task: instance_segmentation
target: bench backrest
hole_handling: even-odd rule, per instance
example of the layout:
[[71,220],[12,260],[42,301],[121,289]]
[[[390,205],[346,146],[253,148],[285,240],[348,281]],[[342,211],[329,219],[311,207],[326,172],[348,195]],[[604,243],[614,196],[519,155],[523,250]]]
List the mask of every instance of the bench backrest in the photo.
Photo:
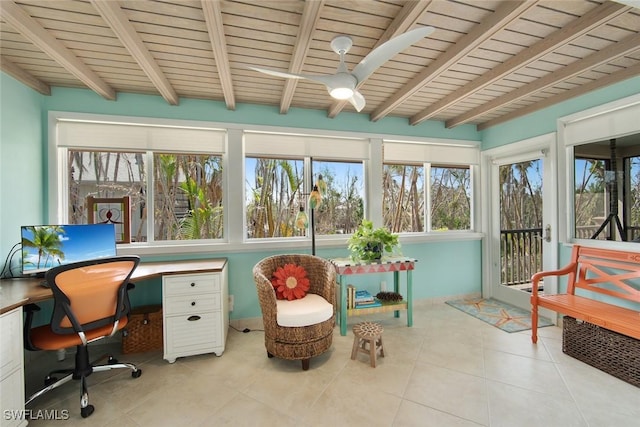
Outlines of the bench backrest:
[[577,288],[635,302],[640,302],[640,252],[621,251],[586,247],[575,245],[573,249],[571,262],[576,264],[576,269],[569,275],[567,293],[574,294]]

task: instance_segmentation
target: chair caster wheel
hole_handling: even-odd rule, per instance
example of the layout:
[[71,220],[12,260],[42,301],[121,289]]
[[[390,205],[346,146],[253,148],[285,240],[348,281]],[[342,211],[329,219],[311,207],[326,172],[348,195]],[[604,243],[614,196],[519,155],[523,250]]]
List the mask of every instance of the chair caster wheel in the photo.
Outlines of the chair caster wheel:
[[53,384],[59,380],[55,377],[51,377],[49,376],[45,378],[44,382],[44,386],[47,387]]
[[81,414],[82,418],[86,418],[90,416],[94,411],[95,409],[93,405],[89,405],[81,409]]
[[117,364],[118,362],[119,361],[115,358],[111,356],[109,356],[107,363],[111,365],[113,364]]
[[132,371],[131,376],[134,378],[138,378],[140,377],[142,373],[141,369],[137,369],[136,371]]

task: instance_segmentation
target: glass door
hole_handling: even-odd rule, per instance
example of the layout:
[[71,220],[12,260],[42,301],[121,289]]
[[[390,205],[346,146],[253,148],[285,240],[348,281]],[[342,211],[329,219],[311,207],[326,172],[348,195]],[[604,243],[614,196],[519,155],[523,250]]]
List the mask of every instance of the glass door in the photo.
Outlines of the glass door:
[[[491,201],[490,206],[490,235],[487,260],[489,272],[488,276],[489,284],[483,288],[484,294],[528,310],[530,306],[530,298],[532,287],[531,276],[536,272],[556,268],[557,246],[557,213],[555,197],[556,190],[552,173],[554,157],[550,155],[553,142],[550,138],[548,142],[532,152],[529,144],[517,143],[509,152],[492,157],[490,164],[491,173],[490,186]],[[557,284],[548,281],[539,287],[540,291],[547,284],[554,292]],[[517,154],[512,152],[520,144],[528,150]]]

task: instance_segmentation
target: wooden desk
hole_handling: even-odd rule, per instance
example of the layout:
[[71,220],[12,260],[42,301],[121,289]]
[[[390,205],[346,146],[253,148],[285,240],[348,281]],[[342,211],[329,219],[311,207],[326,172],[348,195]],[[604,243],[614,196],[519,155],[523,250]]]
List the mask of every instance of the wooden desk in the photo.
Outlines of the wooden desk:
[[[174,282],[174,289],[185,283],[191,291],[194,302],[202,292],[209,294],[203,298],[218,297],[220,306],[202,313],[202,322],[191,322],[185,327],[181,312],[176,312],[176,304],[169,304],[173,311],[171,317],[163,312],[164,342],[164,358],[171,363],[178,357],[209,352],[213,352],[219,357],[224,350],[228,327],[228,296],[226,258],[217,259],[140,263],[130,278],[132,282],[163,276],[163,289],[166,289],[167,282]],[[24,410],[24,375],[22,335],[22,306],[47,300],[53,298],[52,290],[41,285],[43,278],[16,278],[0,280],[0,336],[2,340],[2,366],[0,382],[1,409],[18,413]],[[21,427],[26,425],[26,420],[15,418],[10,426]],[[174,337],[178,334],[187,336],[187,340],[178,341]],[[163,306],[167,299],[163,292]]]
[[[15,308],[31,303],[35,303],[47,300],[53,297],[51,289],[41,286],[43,278],[15,278],[0,280],[0,315]],[[227,263],[226,257],[216,259],[177,261],[147,262],[141,262],[131,276],[131,282],[169,275],[192,273],[221,272]]]
[[[329,260],[334,266],[338,275],[340,287],[339,302],[339,319],[341,335],[346,335],[347,329],[347,317],[351,316],[393,311],[395,317],[399,317],[399,310],[407,310],[407,326],[411,327],[413,323],[412,316],[412,271],[414,268],[416,260],[411,258],[401,257],[383,257],[381,261],[375,262],[355,262],[348,258],[338,258]],[[405,301],[384,304],[380,307],[355,309],[347,309],[346,287],[345,276],[349,275],[393,272],[394,284],[394,291],[399,293],[399,273],[405,270],[407,282]]]

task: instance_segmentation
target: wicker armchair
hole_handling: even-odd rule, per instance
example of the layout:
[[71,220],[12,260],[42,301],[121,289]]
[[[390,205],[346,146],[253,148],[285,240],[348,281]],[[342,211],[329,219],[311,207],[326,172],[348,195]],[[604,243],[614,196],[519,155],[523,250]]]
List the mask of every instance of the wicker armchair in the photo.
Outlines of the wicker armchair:
[[[332,264],[325,259],[311,255],[300,254],[275,255],[264,259],[254,266],[253,273],[263,317],[265,336],[265,345],[269,359],[274,356],[284,359],[302,361],[302,369],[306,371],[309,367],[310,358],[321,354],[331,347],[335,322],[335,311],[336,273]],[[301,265],[306,271],[311,284],[306,298],[311,294],[319,295],[332,305],[333,313],[330,318],[320,322],[306,326],[280,326],[277,321],[277,301],[275,291],[270,281],[276,269],[287,264]],[[285,301],[280,300],[279,304],[295,303],[295,301]]]

